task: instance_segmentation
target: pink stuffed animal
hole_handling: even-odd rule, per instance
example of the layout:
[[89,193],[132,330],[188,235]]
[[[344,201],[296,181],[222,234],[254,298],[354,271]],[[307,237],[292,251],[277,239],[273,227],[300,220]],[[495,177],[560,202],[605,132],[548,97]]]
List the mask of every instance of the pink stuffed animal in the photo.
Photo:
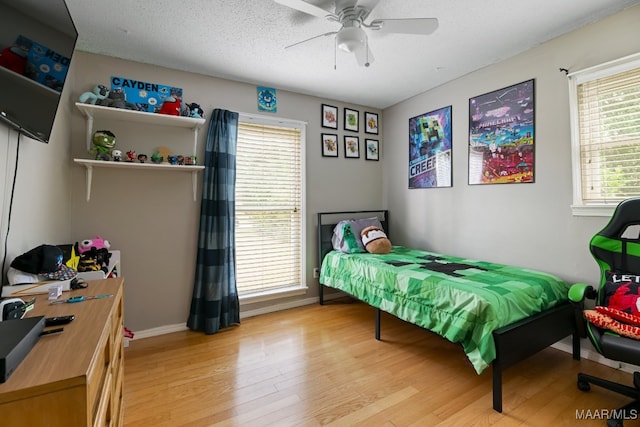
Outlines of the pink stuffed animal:
[[78,251],[80,255],[90,251],[94,248],[97,250],[102,249],[109,249],[111,245],[109,241],[104,239],[98,236],[93,239],[87,239],[79,242],[78,247]]

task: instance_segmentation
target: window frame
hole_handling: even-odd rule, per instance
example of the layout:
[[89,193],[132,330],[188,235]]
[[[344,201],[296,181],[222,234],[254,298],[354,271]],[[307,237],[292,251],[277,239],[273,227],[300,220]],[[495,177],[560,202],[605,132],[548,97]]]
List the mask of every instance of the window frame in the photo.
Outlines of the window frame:
[[241,306],[260,302],[267,301],[305,294],[308,292],[307,275],[307,264],[306,260],[307,256],[306,209],[306,128],[307,122],[298,120],[247,113],[239,113],[238,121],[254,124],[269,126],[289,127],[299,129],[300,131],[301,180],[300,184],[301,188],[301,245],[300,252],[301,260],[300,284],[297,286],[290,286],[242,295],[239,294],[239,301]]
[[640,69],[640,52],[568,74],[570,119],[571,148],[573,200],[571,207],[573,216],[611,217],[619,201],[613,201],[609,203],[595,202],[585,202],[582,193],[582,175],[581,146],[579,126],[578,95],[578,86],[583,83],[595,80],[634,69]]

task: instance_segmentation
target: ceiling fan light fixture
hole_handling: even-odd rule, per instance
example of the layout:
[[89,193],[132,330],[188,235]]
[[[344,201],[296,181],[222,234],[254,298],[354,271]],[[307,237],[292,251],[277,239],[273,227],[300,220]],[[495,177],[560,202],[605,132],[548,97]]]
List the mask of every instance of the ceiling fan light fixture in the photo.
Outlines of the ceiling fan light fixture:
[[366,41],[366,34],[362,28],[354,26],[342,28],[338,33],[336,37],[336,41],[338,48],[342,50],[350,53],[354,51],[359,47],[364,45]]

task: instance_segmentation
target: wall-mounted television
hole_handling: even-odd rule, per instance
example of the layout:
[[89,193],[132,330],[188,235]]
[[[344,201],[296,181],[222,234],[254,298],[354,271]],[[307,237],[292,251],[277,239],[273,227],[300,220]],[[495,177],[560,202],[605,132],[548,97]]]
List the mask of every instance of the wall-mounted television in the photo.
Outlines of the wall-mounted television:
[[78,35],[64,0],[0,0],[0,122],[36,140],[48,143],[67,73]]

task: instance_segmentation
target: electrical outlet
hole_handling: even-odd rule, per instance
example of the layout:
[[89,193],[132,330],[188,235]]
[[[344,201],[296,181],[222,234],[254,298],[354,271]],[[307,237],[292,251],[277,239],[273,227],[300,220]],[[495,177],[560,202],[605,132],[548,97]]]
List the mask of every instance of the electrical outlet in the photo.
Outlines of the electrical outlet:
[[313,271],[313,278],[319,278],[319,268],[314,268]]

